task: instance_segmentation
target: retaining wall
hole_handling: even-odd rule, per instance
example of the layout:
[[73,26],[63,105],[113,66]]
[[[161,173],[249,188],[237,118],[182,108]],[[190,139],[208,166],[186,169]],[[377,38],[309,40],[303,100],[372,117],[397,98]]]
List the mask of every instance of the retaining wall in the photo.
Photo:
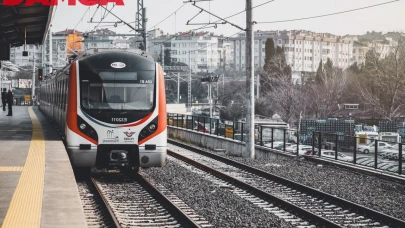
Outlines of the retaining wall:
[[[168,126],[168,138],[176,138],[185,141],[189,142],[200,147],[206,148],[212,150],[223,149],[227,155],[231,156],[240,157],[247,157],[250,155],[246,154],[245,143],[235,140],[219,136],[207,134],[186,129]],[[285,153],[266,147],[255,145],[255,158],[276,158],[280,156],[286,157],[295,157],[294,155]]]

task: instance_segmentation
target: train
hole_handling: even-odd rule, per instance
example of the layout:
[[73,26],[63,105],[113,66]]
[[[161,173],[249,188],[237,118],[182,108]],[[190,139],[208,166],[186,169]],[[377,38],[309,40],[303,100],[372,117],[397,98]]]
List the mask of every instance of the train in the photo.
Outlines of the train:
[[133,174],[138,172],[141,167],[164,167],[167,157],[167,117],[164,72],[161,66],[147,53],[138,49],[134,50],[110,49],[105,50],[93,49],[79,55],[56,74],[49,75],[40,81],[39,109],[54,125],[60,133],[68,154],[73,170],[80,173],[90,173],[92,168],[101,169],[119,169]]

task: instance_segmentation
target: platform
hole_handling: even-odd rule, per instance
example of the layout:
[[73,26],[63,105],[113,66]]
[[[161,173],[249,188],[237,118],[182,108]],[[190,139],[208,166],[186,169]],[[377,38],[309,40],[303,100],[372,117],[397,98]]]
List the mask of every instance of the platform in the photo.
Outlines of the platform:
[[17,227],[50,227],[87,227],[77,185],[69,159],[64,146],[55,129],[36,107],[20,106],[13,106],[13,116],[7,116],[7,111],[0,110],[0,228]]

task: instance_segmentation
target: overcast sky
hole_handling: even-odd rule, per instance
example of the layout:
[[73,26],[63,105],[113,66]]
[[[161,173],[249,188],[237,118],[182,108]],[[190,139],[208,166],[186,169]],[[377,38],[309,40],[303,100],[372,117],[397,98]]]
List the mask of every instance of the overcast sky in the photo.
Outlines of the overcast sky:
[[[327,32],[339,35],[354,34],[363,34],[369,31],[405,31],[405,0],[384,5],[328,17],[283,23],[261,24],[255,24],[255,30],[282,30],[301,29],[319,32]],[[254,21],[258,22],[283,20],[314,16],[348,10],[391,1],[393,0],[276,0],[253,10]],[[77,25],[77,30],[81,31],[92,30],[97,24],[87,23],[96,10],[96,6],[90,7],[90,12],[86,13],[82,22],[78,23],[88,7],[80,5],[67,7],[67,3],[60,0],[53,23],[52,31],[56,32],[67,28],[72,29]],[[148,30],[182,6],[184,0],[144,0],[148,18]],[[172,33],[200,27],[202,25],[194,26],[186,25],[187,21],[200,11],[190,3],[186,3],[177,13],[155,27],[161,29],[166,33]],[[201,2],[196,4],[221,17],[226,17],[241,11],[245,9],[245,0],[214,0],[210,2]],[[117,6],[111,11],[123,20],[129,22],[135,21],[136,5],[137,0],[124,0],[125,6]],[[218,29],[210,28],[205,30],[228,36],[234,34],[240,30],[227,23],[226,25],[218,25]],[[245,28],[245,13],[228,19],[233,23]],[[207,13],[203,12],[192,22],[205,22],[218,20],[214,16],[209,17]],[[126,26],[121,26],[110,29],[119,33],[129,33],[130,29]],[[99,21],[102,13],[100,8],[92,21]],[[254,7],[269,0],[253,0]],[[116,21],[115,16],[109,15],[103,21]]]

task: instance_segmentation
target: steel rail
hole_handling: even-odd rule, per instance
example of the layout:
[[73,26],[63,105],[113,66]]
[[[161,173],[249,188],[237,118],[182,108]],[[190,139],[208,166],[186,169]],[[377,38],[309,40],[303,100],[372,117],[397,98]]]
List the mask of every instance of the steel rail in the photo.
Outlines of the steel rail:
[[186,227],[195,228],[199,228],[201,227],[170,200],[159,190],[145,178],[145,177],[138,173],[133,179],[137,181],[141,186],[145,188],[145,190],[151,194],[158,202],[165,206],[173,217],[179,222]]
[[348,207],[353,210],[357,213],[361,215],[375,220],[389,226],[396,227],[405,227],[405,221],[396,218],[377,211],[344,199],[329,194],[318,190],[314,188],[303,185],[298,183],[276,175],[267,172],[260,169],[249,166],[241,163],[203,150],[199,148],[182,143],[174,140],[168,139],[168,142],[175,145],[189,150],[211,158],[217,160],[244,170],[254,174],[258,175],[267,179],[272,180],[306,193],[310,195],[317,196],[341,206]]
[[120,228],[121,226],[116,217],[113,211],[104,195],[101,193],[101,189],[98,186],[95,179],[93,178],[91,178],[91,182],[93,185],[93,186],[97,191],[98,195],[102,200],[104,204],[103,206],[107,209],[112,220],[113,221],[116,228]]
[[291,213],[292,214],[297,215],[310,223],[323,227],[337,228],[341,228],[343,227],[326,219],[306,210],[266,192],[232,177],[217,170],[204,165],[200,163],[181,155],[167,149],[167,154],[176,158],[192,165],[217,177],[227,182],[231,183],[240,188],[244,189],[254,195],[261,198],[278,205],[283,209]]

